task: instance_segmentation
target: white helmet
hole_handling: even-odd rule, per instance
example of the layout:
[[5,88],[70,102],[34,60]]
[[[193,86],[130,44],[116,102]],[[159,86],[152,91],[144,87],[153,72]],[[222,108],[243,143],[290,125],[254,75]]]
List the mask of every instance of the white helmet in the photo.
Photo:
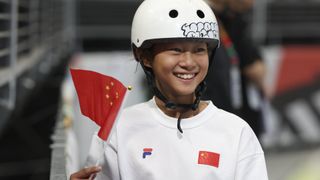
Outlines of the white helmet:
[[172,39],[189,39],[189,38],[207,42],[211,46],[215,47],[220,43],[218,24],[215,16],[210,7],[202,0],[144,0],[135,13],[132,25],[131,34],[131,42],[138,48],[147,45],[149,41],[165,40]]

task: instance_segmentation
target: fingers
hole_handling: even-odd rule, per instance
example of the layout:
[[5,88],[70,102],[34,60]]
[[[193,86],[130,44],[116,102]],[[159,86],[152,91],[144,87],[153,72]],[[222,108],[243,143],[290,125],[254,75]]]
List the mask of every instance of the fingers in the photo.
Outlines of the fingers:
[[86,179],[90,179],[88,178],[92,179],[97,175],[95,174],[101,171],[101,167],[99,166],[93,166],[91,167],[90,167],[82,169],[79,171],[75,173],[74,173],[70,176],[70,180],[75,180]]
[[97,174],[91,174],[91,177],[90,175],[89,180],[94,180],[94,178],[95,178]]

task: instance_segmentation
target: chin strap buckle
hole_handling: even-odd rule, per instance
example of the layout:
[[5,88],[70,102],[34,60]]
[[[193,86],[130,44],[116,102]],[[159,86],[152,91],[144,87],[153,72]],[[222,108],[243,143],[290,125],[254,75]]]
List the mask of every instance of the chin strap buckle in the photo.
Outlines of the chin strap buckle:
[[176,109],[177,107],[177,105],[175,103],[171,102],[166,102],[165,105],[166,108],[172,109]]

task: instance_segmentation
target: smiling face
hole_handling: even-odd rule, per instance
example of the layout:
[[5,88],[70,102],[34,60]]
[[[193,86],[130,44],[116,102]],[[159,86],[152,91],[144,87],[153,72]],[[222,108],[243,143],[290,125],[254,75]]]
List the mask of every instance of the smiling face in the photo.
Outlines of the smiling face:
[[144,58],[144,63],[146,67],[152,68],[155,78],[157,88],[169,99],[176,102],[183,103],[189,103],[193,101],[195,97],[194,93],[196,88],[204,79],[207,73],[209,61],[208,58],[208,53],[207,44],[203,42],[187,41],[180,41],[182,42],[164,43],[158,43],[153,46],[153,56],[152,60]]

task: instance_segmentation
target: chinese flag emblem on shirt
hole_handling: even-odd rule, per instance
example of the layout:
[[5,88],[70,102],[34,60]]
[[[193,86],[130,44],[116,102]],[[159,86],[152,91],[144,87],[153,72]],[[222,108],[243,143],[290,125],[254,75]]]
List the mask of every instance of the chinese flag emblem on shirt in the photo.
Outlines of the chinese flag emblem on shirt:
[[215,167],[219,168],[217,167],[219,167],[220,154],[212,152],[204,151],[199,151],[198,162],[198,164],[209,165]]
[[102,139],[106,141],[108,137],[116,118],[119,111],[127,89],[121,82],[116,79],[112,77],[101,74],[96,72],[83,70],[70,69],[73,81],[77,92],[81,110],[82,114],[88,117],[101,127],[97,135]]

